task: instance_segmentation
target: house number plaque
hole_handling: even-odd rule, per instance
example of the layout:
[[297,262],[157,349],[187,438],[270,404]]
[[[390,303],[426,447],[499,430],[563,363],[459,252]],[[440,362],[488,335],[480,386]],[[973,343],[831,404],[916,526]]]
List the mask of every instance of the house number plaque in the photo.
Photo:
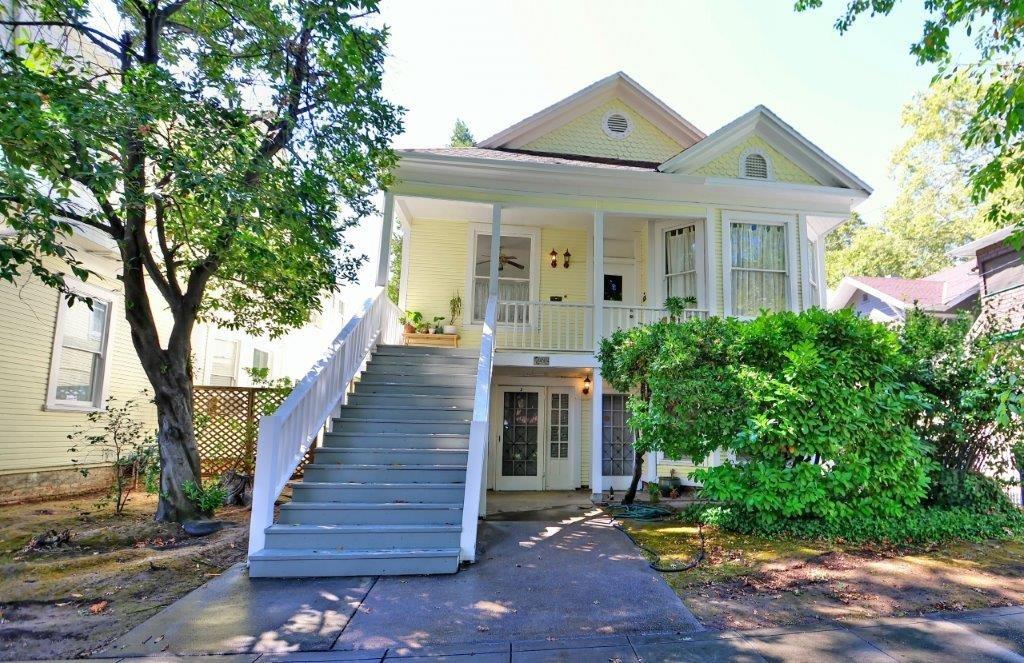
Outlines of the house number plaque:
[[533,356],[533,365],[538,366],[550,366],[550,356]]

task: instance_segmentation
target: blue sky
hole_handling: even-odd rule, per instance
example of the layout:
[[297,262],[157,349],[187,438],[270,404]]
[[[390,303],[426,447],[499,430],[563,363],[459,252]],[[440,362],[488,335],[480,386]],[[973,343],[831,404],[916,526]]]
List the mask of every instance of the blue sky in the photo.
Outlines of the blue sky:
[[[927,86],[935,68],[918,66],[908,48],[919,36],[924,18],[920,3],[902,3],[890,17],[862,18],[847,35],[840,36],[832,27],[846,3],[827,0],[821,9],[797,15],[790,0],[729,0],[672,2],[651,0],[560,0],[556,2],[383,0],[381,18],[391,28],[390,55],[386,67],[385,94],[407,109],[404,132],[395,147],[430,147],[446,145],[456,117],[464,119],[479,140],[617,70],[623,70],[708,134],[759,103],[768,107],[874,187],[876,194],[859,208],[869,220],[877,220],[895,192],[889,177],[889,156],[905,135],[900,125],[901,107]],[[353,239],[375,258],[378,224],[368,222]]]

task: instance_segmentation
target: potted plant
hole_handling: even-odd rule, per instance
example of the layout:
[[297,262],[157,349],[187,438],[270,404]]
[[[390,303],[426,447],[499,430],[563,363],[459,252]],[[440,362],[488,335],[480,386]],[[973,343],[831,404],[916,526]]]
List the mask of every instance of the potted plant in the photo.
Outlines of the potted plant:
[[445,318],[442,316],[435,316],[432,321],[428,326],[428,333],[433,334],[437,334],[442,333],[443,329],[442,325],[440,324]]
[[415,332],[421,334],[425,334],[429,332],[431,328],[431,322],[423,321],[421,317],[420,320],[416,323],[415,328]]
[[404,316],[399,317],[399,321],[404,327],[404,332],[408,334],[414,333],[417,331],[417,327],[422,323],[423,318],[422,313],[415,311],[407,311]]
[[461,316],[463,303],[461,296],[458,292],[455,292],[449,302],[449,324],[444,326],[443,333],[451,335],[457,334],[458,330],[458,322]]

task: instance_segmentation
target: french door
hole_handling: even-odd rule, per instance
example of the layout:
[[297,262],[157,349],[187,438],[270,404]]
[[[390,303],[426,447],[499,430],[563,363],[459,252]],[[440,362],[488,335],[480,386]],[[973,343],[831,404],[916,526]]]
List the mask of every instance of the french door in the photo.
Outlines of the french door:
[[498,389],[498,415],[491,456],[493,487],[497,490],[558,490],[575,488],[576,459],[579,454],[578,433],[578,405],[572,397],[572,389],[567,387],[507,387]]
[[602,437],[601,441],[603,486],[623,490],[627,489],[631,481],[634,468],[634,454],[633,443],[635,439],[634,434],[627,424],[630,417],[626,404],[629,396],[622,394],[602,394]]

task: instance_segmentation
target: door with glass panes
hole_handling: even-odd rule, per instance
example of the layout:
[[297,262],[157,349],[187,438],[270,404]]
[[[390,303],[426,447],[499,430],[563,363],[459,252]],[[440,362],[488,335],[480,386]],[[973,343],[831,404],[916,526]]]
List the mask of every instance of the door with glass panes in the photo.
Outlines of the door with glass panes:
[[578,453],[576,422],[578,414],[571,388],[539,387],[505,387],[498,389],[496,426],[490,462],[493,488],[497,490],[550,490],[573,489],[578,484],[574,480],[575,458]]
[[627,424],[630,417],[626,404],[629,396],[622,394],[606,394],[602,394],[602,437],[601,441],[602,457],[602,483],[604,487],[619,490],[626,490],[631,482],[634,466],[634,451],[633,446],[634,434]]

